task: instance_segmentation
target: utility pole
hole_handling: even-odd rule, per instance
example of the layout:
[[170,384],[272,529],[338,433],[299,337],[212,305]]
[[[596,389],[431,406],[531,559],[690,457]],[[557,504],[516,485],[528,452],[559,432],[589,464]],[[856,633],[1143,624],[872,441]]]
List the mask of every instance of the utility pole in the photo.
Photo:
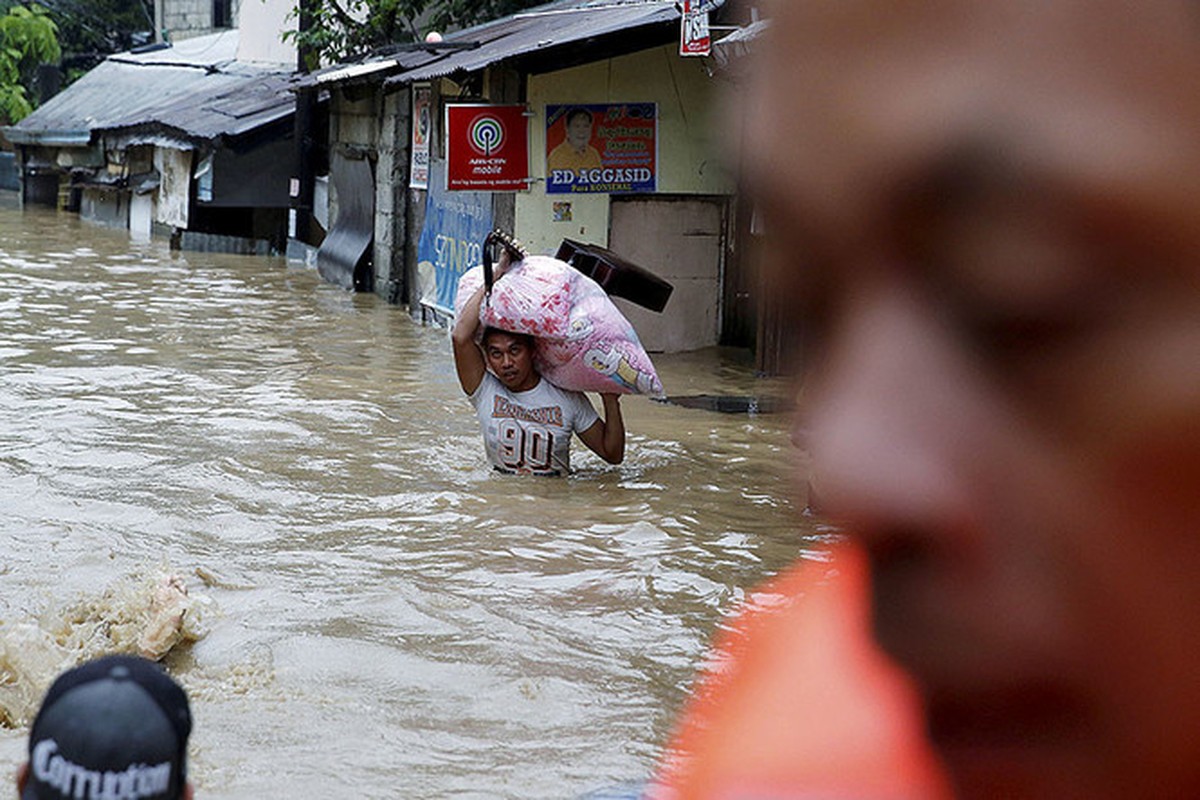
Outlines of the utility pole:
[[[312,244],[312,218],[314,187],[313,154],[314,142],[312,131],[316,100],[316,89],[308,89],[297,92],[294,119],[295,175],[291,193],[292,206],[295,220],[294,238],[306,244]],[[297,69],[301,74],[308,74],[310,61],[315,55],[313,48],[307,41],[305,34],[311,30],[315,18],[314,8],[318,0],[299,0],[298,14]]]

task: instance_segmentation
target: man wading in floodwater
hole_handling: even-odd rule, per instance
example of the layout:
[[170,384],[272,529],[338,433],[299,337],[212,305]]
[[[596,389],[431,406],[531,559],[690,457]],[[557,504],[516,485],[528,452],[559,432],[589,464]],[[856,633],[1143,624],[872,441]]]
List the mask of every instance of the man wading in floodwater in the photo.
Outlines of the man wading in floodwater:
[[[575,432],[586,446],[610,464],[619,464],[624,458],[625,430],[617,393],[601,393],[606,418],[601,420],[584,393],[563,390],[543,379],[533,366],[533,339],[528,335],[487,328],[482,335],[482,352],[475,339],[480,326],[479,311],[486,289],[482,285],[467,301],[454,325],[452,338],[456,368],[460,384],[469,397],[479,419],[488,458],[498,470],[517,474],[564,475],[570,472],[570,439]],[[497,281],[508,267],[510,255],[503,247],[496,268]]]

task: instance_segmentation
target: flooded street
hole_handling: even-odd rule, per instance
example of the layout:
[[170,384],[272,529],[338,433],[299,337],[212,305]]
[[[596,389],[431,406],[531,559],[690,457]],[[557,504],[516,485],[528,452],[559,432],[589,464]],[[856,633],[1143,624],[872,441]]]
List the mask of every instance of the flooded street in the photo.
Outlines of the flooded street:
[[[351,295],[280,259],[169,252],[163,240],[143,244],[51,211],[19,212],[7,197],[0,211],[0,526],[0,707],[16,727],[0,727],[0,769],[6,776],[23,757],[29,698],[41,693],[64,653],[73,658],[128,643],[122,625],[160,574],[182,575],[192,600],[187,641],[173,648],[164,661],[189,692],[195,717],[190,774],[201,798],[365,797],[562,798],[647,776],[714,627],[744,590],[795,558],[810,534],[793,505],[785,416],[713,413],[628,397],[622,402],[629,436],[625,464],[610,468],[576,442],[573,478],[545,481],[500,476],[487,466],[474,416],[455,379],[447,331],[420,326],[378,297]],[[754,394],[773,388],[754,376],[744,353],[709,351],[655,358],[669,394]]]

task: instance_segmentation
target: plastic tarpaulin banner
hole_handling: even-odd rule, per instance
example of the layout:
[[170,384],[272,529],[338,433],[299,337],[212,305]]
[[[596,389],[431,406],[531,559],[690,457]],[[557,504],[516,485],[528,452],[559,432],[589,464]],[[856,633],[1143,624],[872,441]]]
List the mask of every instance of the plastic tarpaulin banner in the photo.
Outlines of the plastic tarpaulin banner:
[[430,138],[432,130],[431,87],[427,85],[413,87],[412,95],[412,120],[411,145],[410,188],[427,189],[429,184]]
[[177,150],[166,147],[154,147],[154,166],[162,177],[157,198],[156,220],[166,225],[181,228],[187,228],[189,213],[189,196],[192,166],[193,152]]
[[[482,261],[482,243],[492,228],[492,202],[490,193],[470,192],[447,192],[439,188],[444,184],[434,175],[427,193],[425,219],[417,247],[418,269],[418,290],[420,302],[446,314],[453,313],[456,287],[462,274]],[[442,164],[435,162],[434,169]]]
[[447,186],[448,190],[497,191],[520,191],[529,187],[528,124],[526,107],[522,105],[466,105],[450,104],[446,106],[447,156]]
[[683,0],[683,5],[681,19],[681,35],[680,56],[708,56],[711,52],[711,40],[708,15],[709,7],[707,0]]
[[547,194],[654,192],[656,188],[657,160],[657,107],[655,103],[546,105],[546,190]]

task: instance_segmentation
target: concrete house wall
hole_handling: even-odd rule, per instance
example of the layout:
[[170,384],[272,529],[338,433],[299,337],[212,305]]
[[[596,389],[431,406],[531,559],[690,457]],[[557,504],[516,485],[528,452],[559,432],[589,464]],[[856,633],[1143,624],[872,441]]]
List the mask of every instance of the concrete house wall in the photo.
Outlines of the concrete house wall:
[[[155,0],[161,7],[161,20],[166,37],[171,41],[179,41],[197,36],[218,32],[222,28],[214,27],[214,0]],[[251,6],[258,4],[262,0],[253,0],[245,4],[242,0],[228,0],[231,6],[231,24],[223,27],[236,27],[239,13],[242,5]]]
[[[281,44],[293,0],[253,0],[243,5],[242,29],[234,26],[239,3],[228,5],[230,26],[212,35],[184,37],[168,46],[140,49],[106,60],[6,132],[21,151],[21,202],[56,206],[97,223],[127,230],[141,240],[155,233],[170,237],[173,246],[185,249],[257,253],[274,252],[285,245],[293,158],[290,81],[296,55]],[[214,4],[207,0],[168,0],[155,8],[168,22],[201,34],[211,24]]]
[[[296,49],[293,42],[284,42],[280,32],[295,28],[296,20],[291,18],[297,0],[155,0],[160,8],[162,32],[169,42],[179,41],[232,28],[240,28],[241,34],[237,58],[244,61],[295,64],[296,60]],[[228,24],[219,27],[215,25],[215,5],[219,2],[227,3],[230,13]]]
[[[718,146],[722,123],[714,83],[699,60],[680,58],[676,45],[669,45],[528,78],[526,99],[533,115],[530,130],[531,170],[535,180],[531,191],[516,193],[516,235],[535,252],[554,253],[563,237],[608,246],[675,286],[667,307],[659,314],[619,298],[614,301],[632,322],[648,351],[680,351],[715,345],[719,342],[729,203],[736,186],[722,162]],[[561,195],[545,193],[546,104],[655,102],[658,110],[657,191],[652,194],[632,196],[600,194]],[[554,202],[571,202],[571,221],[555,221]]]
[[297,64],[297,53],[295,45],[291,40],[284,41],[282,32],[295,29],[297,21],[290,17],[297,0],[235,0],[237,26],[240,32],[239,44],[237,55],[238,61],[290,64]]
[[658,194],[731,195],[735,189],[732,179],[720,165],[716,150],[719,133],[714,85],[698,60],[680,59],[677,47],[667,46],[567,69],[528,77],[527,102],[532,113],[530,133],[531,169],[535,182],[533,191],[517,194],[517,221],[521,238],[538,251],[552,251],[564,235],[574,235],[608,246],[610,195],[598,194],[571,195],[574,220],[569,223],[552,221],[551,204],[565,195],[550,195],[541,190],[545,180],[545,105],[552,104],[623,102],[656,102],[658,106]]
[[[331,172],[336,172],[343,159],[366,159],[370,161],[373,176],[374,228],[371,257],[374,268],[374,291],[395,302],[404,280],[407,206],[409,121],[411,104],[407,90],[384,93],[374,90],[335,90],[330,97],[330,130]],[[338,196],[338,179],[334,174],[329,181],[328,218],[330,226],[338,226],[341,207]]]

